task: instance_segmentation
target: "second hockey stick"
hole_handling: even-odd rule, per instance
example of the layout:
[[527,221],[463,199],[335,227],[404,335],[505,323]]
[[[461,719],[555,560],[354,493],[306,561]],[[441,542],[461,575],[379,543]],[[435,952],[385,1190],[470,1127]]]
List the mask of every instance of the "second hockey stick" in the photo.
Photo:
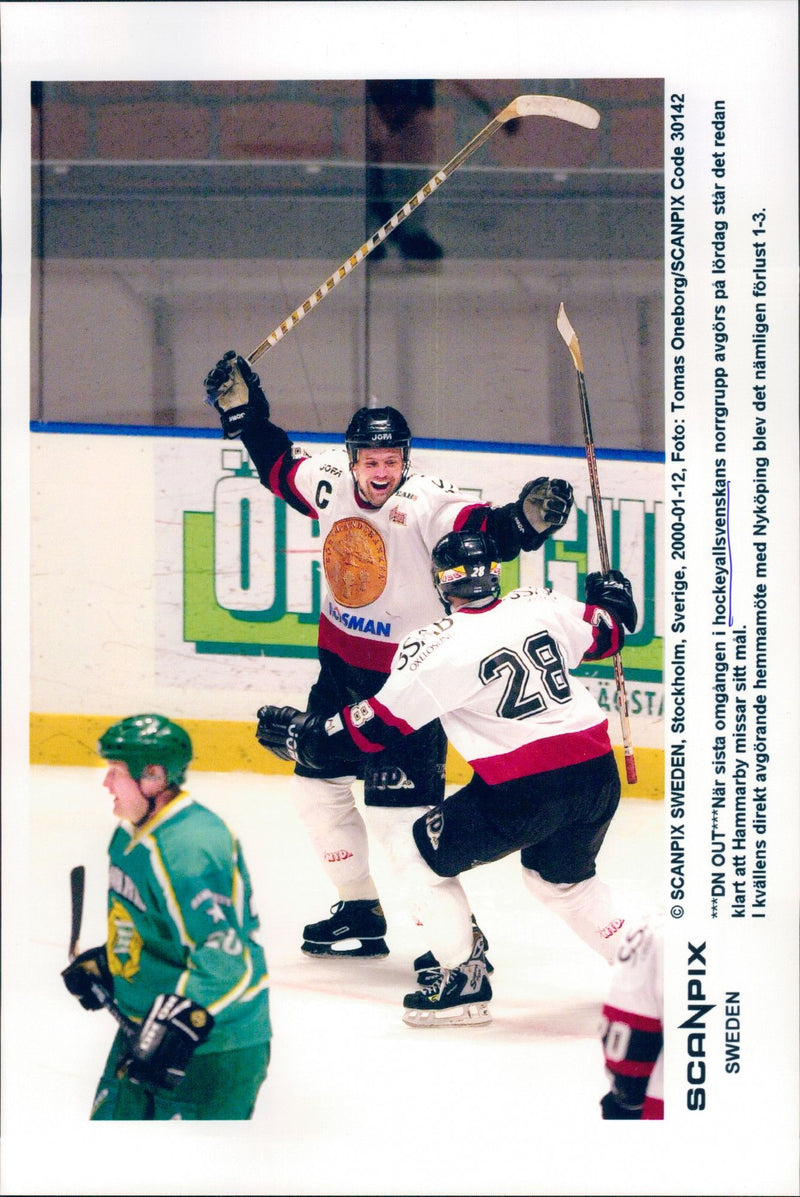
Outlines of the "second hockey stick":
[[79,941],[82,923],[85,883],[85,869],[83,865],[73,867],[70,873],[71,927],[68,955],[71,963],[78,954],[79,946]]
[[[557,316],[557,327],[570,352],[576,370],[583,426],[585,446],[601,567],[602,573],[607,574],[611,569],[605,527],[593,434],[581,351],[577,336],[567,316],[563,303],[560,303]],[[628,706],[624,675],[620,654],[616,653],[613,659],[625,760],[626,778],[630,785],[636,782],[637,774],[630,730]]]
[[264,353],[275,345],[293,328],[357,266],[436,190],[460,166],[501,127],[509,120],[530,116],[546,116],[591,129],[597,128],[601,117],[594,108],[569,98],[545,95],[523,95],[513,100],[481,130],[447,163],[431,178],[376,232],[347,259],[298,307],[249,354],[248,360],[253,363]]
[[[79,864],[70,870],[71,926],[69,953],[70,963],[77,957],[82,921],[85,887],[85,867]],[[109,1012],[129,1039],[134,1040],[139,1036],[139,1026],[125,1015],[119,1007],[112,996],[100,982],[91,979],[90,984],[93,995]]]

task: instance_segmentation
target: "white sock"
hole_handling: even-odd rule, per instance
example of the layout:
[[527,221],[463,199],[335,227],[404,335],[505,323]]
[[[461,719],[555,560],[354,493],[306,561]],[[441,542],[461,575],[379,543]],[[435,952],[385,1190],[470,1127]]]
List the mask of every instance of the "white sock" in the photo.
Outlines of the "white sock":
[[294,806],[308,833],[318,858],[327,876],[336,889],[340,899],[346,901],[378,898],[378,892],[370,873],[368,836],[364,820],[356,805],[353,791],[354,775],[331,779],[309,778],[293,775],[290,790]]
[[527,887],[535,897],[567,923],[580,938],[609,962],[613,962],[619,942],[618,934],[625,920],[617,900],[608,886],[596,876],[574,884],[560,884],[547,882],[535,870],[523,868],[523,878]]
[[372,834],[384,847],[395,877],[405,896],[413,919],[423,928],[426,944],[443,967],[454,968],[466,961],[472,953],[473,931],[470,905],[458,878],[441,877],[430,868],[418,850],[411,830],[413,823],[427,812],[428,807],[405,808],[367,807],[367,816]]

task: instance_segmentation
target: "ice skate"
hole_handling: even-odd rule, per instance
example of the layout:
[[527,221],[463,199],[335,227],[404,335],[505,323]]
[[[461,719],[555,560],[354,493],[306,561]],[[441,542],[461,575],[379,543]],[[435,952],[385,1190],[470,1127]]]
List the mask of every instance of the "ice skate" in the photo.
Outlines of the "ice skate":
[[351,901],[341,901],[331,906],[331,917],[313,924],[306,925],[303,932],[304,939],[301,950],[308,955],[330,957],[385,957],[390,953],[384,937],[386,932],[386,922],[380,903],[377,899]]
[[[429,951],[415,958],[413,966],[418,986],[423,987],[434,984],[441,978],[441,966],[433,953]],[[473,914],[472,918],[473,930],[473,952],[479,936],[483,941],[482,951],[484,956],[487,974],[493,973],[494,967],[489,960],[485,958],[485,954],[488,950],[488,942],[479,927]]]
[[482,950],[482,936],[476,942],[470,959],[454,969],[441,968],[440,975],[433,983],[405,996],[403,1022],[412,1027],[436,1027],[466,1025],[481,1025],[491,1021],[488,1004],[492,997],[492,989],[486,973],[486,960]]

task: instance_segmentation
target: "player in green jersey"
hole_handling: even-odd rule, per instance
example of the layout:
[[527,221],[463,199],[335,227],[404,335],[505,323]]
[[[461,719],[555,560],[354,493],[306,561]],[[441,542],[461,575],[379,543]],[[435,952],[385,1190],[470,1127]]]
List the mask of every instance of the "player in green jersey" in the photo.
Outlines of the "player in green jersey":
[[181,790],[193,748],[185,729],[161,715],[147,714],[128,717],[108,729],[99,740],[98,752],[109,764],[104,784],[114,798],[114,814],[120,821],[109,847],[108,942],[78,955],[62,974],[67,987],[88,1010],[112,1003],[123,1016],[98,1087],[90,1118],[97,1120],[249,1119],[267,1072],[271,1035],[267,971],[249,875],[238,840],[222,819]]

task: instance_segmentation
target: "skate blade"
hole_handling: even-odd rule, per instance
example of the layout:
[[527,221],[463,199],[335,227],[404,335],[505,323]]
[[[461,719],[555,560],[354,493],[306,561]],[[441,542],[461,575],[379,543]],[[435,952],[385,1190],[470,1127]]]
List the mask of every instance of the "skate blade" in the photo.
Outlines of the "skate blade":
[[488,1024],[493,1020],[488,1008],[488,1002],[473,1002],[465,1005],[442,1010],[425,1010],[405,1009],[403,1016],[403,1022],[408,1026],[423,1028],[436,1028],[450,1026],[475,1026]]
[[331,958],[339,957],[356,958],[382,958],[388,956],[389,950],[384,940],[362,940],[358,938],[351,938],[331,943],[319,943],[312,941],[304,941],[301,946],[302,952],[308,956]]

